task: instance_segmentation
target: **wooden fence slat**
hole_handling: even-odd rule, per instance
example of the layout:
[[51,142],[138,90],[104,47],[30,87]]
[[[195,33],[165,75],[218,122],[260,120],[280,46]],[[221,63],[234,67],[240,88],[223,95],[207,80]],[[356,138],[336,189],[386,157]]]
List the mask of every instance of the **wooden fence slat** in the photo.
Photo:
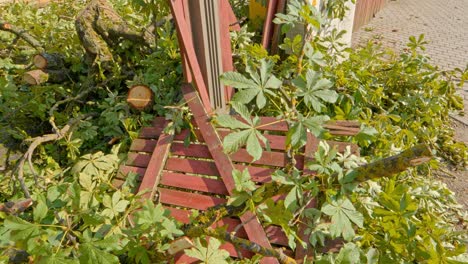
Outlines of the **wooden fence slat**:
[[124,179],[126,178],[128,173],[131,172],[139,174],[140,176],[144,176],[145,172],[146,172],[146,168],[137,167],[124,165],[121,165],[119,168],[118,175],[117,173],[117,178]]
[[157,139],[161,134],[163,130],[163,128],[157,127],[145,127],[141,129],[139,136],[139,138],[144,139]]
[[126,165],[131,166],[145,168],[147,168],[151,158],[151,155],[146,154],[136,153],[131,152],[131,153],[128,154]]
[[182,188],[186,189],[211,193],[225,195],[229,195],[224,184],[221,180],[216,179],[202,178],[202,177],[186,175],[178,173],[167,172],[163,172],[161,177],[160,184],[173,187]]
[[151,190],[151,192],[148,192],[142,195],[142,199],[153,199],[154,195],[156,189],[163,169],[166,161],[169,154],[170,147],[173,139],[173,135],[166,134],[162,134],[159,138],[143,178],[139,188],[138,192],[141,192],[145,190]]
[[220,176],[219,172],[216,167],[215,163],[213,161],[195,160],[183,158],[178,158],[172,157],[167,160],[165,169],[172,171],[182,172],[212,176]]
[[159,200],[161,203],[173,205],[178,206],[182,206],[188,208],[202,210],[206,210],[211,207],[221,204],[225,203],[228,201],[222,198],[211,196],[194,193],[168,189],[160,187],[158,189],[159,196]]
[[136,138],[138,139],[134,139],[130,147],[129,151],[138,152],[153,152],[155,147],[156,147],[157,141],[157,140],[146,139],[142,139]]

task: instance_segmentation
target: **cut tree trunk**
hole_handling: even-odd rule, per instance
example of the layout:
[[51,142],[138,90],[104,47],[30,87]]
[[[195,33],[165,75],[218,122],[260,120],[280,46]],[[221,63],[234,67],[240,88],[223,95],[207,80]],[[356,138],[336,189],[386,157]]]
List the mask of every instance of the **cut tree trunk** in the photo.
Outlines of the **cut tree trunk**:
[[63,58],[60,54],[55,53],[51,54],[47,53],[40,53],[42,54],[38,54],[33,57],[33,63],[37,68],[42,69],[60,69],[64,67]]
[[138,45],[151,46],[155,41],[154,35],[147,32],[141,33],[134,30],[117,14],[107,0],[91,0],[87,6],[78,15],[75,22],[75,26],[80,40],[91,62],[99,61],[104,68],[107,68],[109,64],[114,58],[110,49],[120,44],[123,39],[129,40]]
[[146,108],[151,106],[154,101],[153,98],[154,98],[154,94],[153,92],[148,86],[144,85],[136,85],[132,87],[131,87],[128,93],[127,100],[130,106],[138,110],[142,110]]
[[23,81],[28,84],[33,85],[37,85],[48,82],[53,83],[60,83],[66,80],[67,76],[66,71],[62,70],[50,70],[44,71],[40,69],[29,71],[23,74]]

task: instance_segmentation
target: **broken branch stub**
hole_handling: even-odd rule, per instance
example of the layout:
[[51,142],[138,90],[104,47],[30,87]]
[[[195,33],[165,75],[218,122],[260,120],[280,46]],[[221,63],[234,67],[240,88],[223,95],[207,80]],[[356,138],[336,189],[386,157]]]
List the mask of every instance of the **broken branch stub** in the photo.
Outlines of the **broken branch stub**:
[[49,82],[50,83],[60,83],[66,80],[67,76],[66,71],[62,70],[44,70],[39,69],[35,70],[29,71],[23,74],[23,81],[28,84],[33,85],[39,85],[43,83]]
[[51,54],[47,53],[39,53],[41,54],[36,54],[33,58],[33,63],[37,68],[42,69],[60,69],[64,67],[64,64],[63,59],[61,55],[56,53]]

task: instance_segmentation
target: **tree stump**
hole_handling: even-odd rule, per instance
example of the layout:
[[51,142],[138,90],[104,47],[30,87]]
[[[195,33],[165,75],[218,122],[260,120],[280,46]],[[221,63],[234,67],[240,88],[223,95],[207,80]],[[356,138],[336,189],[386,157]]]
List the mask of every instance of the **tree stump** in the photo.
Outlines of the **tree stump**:
[[144,85],[136,85],[131,87],[128,93],[127,100],[128,104],[133,108],[137,109],[138,110],[142,110],[152,105],[154,101],[153,98],[154,98],[154,94],[153,92],[148,86]]

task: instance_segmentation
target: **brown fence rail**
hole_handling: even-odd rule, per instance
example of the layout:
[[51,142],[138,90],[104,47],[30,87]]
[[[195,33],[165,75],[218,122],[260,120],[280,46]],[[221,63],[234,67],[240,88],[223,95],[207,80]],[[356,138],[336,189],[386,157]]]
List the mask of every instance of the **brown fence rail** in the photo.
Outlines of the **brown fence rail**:
[[384,5],[389,1],[387,0],[357,0],[356,2],[355,19],[354,17],[353,31],[357,31],[360,27],[368,23],[370,19],[374,17],[377,12],[382,9]]

